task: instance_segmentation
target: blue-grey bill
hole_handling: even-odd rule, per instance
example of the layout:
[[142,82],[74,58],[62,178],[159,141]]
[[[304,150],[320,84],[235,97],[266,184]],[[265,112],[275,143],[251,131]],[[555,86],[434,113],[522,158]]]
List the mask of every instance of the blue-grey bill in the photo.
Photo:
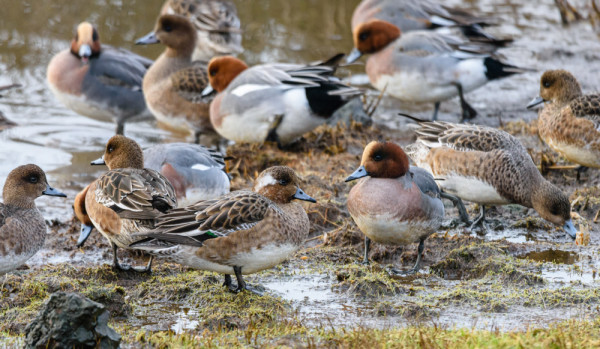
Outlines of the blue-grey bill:
[[136,45],[140,45],[155,44],[160,42],[156,36],[154,32],[152,32],[138,39],[135,43]]
[[201,93],[201,96],[204,97],[211,95],[215,91],[209,83],[209,85],[205,87]]
[[61,197],[67,197],[67,195],[47,185],[46,189],[41,193],[44,195]]
[[571,219],[567,220],[569,221],[566,221],[563,227],[564,231],[570,235],[573,239],[575,239],[577,234],[577,231]]
[[104,161],[103,157],[100,158],[90,162],[91,165],[105,165],[105,161]]
[[301,200],[307,201],[311,202],[316,203],[316,200],[305,193],[299,188],[297,188],[297,190],[293,197],[296,199]]
[[80,235],[77,242],[77,247],[82,247],[92,231],[93,227],[93,226],[85,224],[82,223],[81,228]]
[[349,176],[345,179],[345,182],[353,181],[354,180],[364,177],[368,176],[368,174],[364,166],[361,166],[356,170]]
[[526,105],[527,109],[532,109],[538,106],[544,102],[544,100],[541,96],[537,96],[531,101]]
[[353,49],[350,53],[346,58],[346,62],[347,64],[352,63],[357,60],[362,56],[362,54],[357,48],[353,48]]

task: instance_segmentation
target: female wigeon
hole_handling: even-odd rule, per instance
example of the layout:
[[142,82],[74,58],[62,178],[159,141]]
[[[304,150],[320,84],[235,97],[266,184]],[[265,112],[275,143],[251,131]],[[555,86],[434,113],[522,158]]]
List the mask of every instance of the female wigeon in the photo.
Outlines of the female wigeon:
[[542,75],[540,85],[540,95],[530,102],[527,107],[532,108],[545,102],[545,107],[539,112],[538,128],[540,137],[551,148],[569,160],[582,166],[577,171],[577,179],[579,180],[580,172],[588,167],[600,168],[600,94],[593,94],[583,95],[580,85],[574,76],[565,70],[548,70]]
[[337,55],[328,61],[315,65],[275,64],[264,64],[248,68],[244,62],[231,56],[216,57],[211,60],[208,67],[209,78],[212,88],[218,92],[210,107],[210,118],[214,128],[223,137],[238,142],[253,142],[276,141],[280,145],[285,145],[327,121],[335,111],[344,105],[352,98],[362,94],[360,90],[347,86],[332,76],[335,70],[335,65],[342,56]]
[[133,119],[148,118],[152,117],[146,105],[142,91],[142,79],[152,61],[123,49],[119,49],[106,45],[100,45],[98,32],[90,23],[84,22],[77,27],[77,32],[71,43],[71,47],[55,55],[50,62],[47,69],[47,79],[51,90],[57,98],[67,107],[82,115],[94,118],[114,118],[117,123],[116,134],[123,134],[125,121]]
[[417,165],[431,173],[442,190],[465,200],[477,203],[481,206],[480,214],[473,224],[483,224],[485,205],[519,204],[536,210],[540,216],[550,222],[560,226],[572,237],[576,237],[576,230],[570,217],[571,206],[567,195],[541,175],[524,146],[513,136],[501,130],[484,126],[456,124],[444,122],[426,122],[410,116],[404,115],[418,122],[420,126],[417,130],[417,142],[406,147],[408,154]]
[[489,17],[477,16],[465,10],[449,7],[430,0],[363,0],[354,10],[351,23],[353,30],[362,23],[375,19],[382,20],[394,24],[403,32],[432,29],[443,27],[459,27],[465,36],[472,40],[483,41],[498,46],[504,46],[512,40],[498,39],[483,31],[482,27],[497,23],[495,19]]
[[[217,151],[200,145],[184,143],[171,143],[156,145],[146,149],[143,151],[144,167],[160,172],[174,187],[179,207],[184,207],[201,200],[207,200],[216,198],[229,192],[230,188],[230,179],[224,168],[224,157]],[[87,213],[85,206],[85,199],[89,185],[75,197],[74,207],[75,215],[81,223],[81,233],[76,245],[81,248],[93,229],[93,225]]]
[[136,44],[149,44],[162,43],[167,47],[148,71],[143,80],[143,91],[148,107],[157,120],[172,129],[179,132],[192,133],[195,137],[196,142],[200,141],[201,134],[212,131],[209,115],[209,100],[202,99],[202,92],[208,85],[208,80],[205,62],[191,60],[197,38],[196,30],[187,18],[177,15],[163,15],[158,18],[154,31],[136,41]]
[[407,155],[397,144],[390,142],[381,142],[373,141],[366,146],[363,153],[360,167],[351,175],[346,178],[346,182],[361,179],[350,191],[347,203],[349,212],[357,225],[365,235],[364,263],[368,265],[368,256],[370,240],[386,244],[405,245],[419,241],[417,261],[410,272],[413,273],[419,270],[425,239],[440,227],[444,216],[444,207],[440,197],[440,191],[433,178],[428,172],[416,167],[410,167]]
[[35,205],[35,199],[42,195],[66,197],[66,195],[49,186],[44,171],[36,165],[31,164],[17,167],[9,173],[3,188],[3,197],[4,203],[0,203],[0,274],[4,274],[21,266],[38,251],[43,247],[47,231],[45,221],[42,215]]
[[[165,177],[156,171],[144,168],[143,153],[139,145],[133,140],[120,135],[115,135],[107,143],[103,157],[90,163],[94,165],[107,165],[109,170],[90,185],[85,196],[85,209],[92,223],[109,242],[113,250],[113,266],[118,269],[128,270],[129,266],[124,267],[117,261],[117,248],[129,248],[130,244],[136,241],[131,234],[149,230],[154,228],[154,220],[158,215],[176,207],[177,202],[174,188]],[[146,268],[135,271],[150,271],[152,257]]]
[[193,60],[202,60],[207,61],[218,55],[224,55],[237,54],[242,52],[240,23],[235,5],[231,1],[215,0],[167,0],[161,10],[160,15],[173,14],[185,16],[192,22],[197,34],[197,40],[195,49],[193,55]]
[[[202,201],[190,206],[173,210],[166,214],[158,217],[156,229],[148,233],[138,234],[147,239],[134,243],[134,247],[190,267],[225,274],[225,285],[236,293],[246,289],[252,290],[243,280],[243,274],[249,274],[270,268],[280,263],[296,251],[303,243],[309,232],[309,221],[305,210],[294,199],[317,202],[298,187],[300,180],[292,169],[281,165],[264,170],[255,181],[253,191],[245,190],[235,191],[213,200]],[[231,289],[231,274],[235,274],[238,282],[237,288]]]
[[391,23],[375,19],[357,26],[353,32],[354,48],[347,61],[352,62],[364,54],[372,54],[366,62],[366,71],[373,87],[405,102],[435,103],[433,119],[436,120],[440,102],[459,95],[462,112],[462,119],[472,119],[478,114],[465,100],[463,94],[484,85],[489,81],[527,71],[511,65],[506,64],[491,56],[490,48],[472,43],[462,43],[460,40],[431,31],[413,31],[401,35],[400,29]]

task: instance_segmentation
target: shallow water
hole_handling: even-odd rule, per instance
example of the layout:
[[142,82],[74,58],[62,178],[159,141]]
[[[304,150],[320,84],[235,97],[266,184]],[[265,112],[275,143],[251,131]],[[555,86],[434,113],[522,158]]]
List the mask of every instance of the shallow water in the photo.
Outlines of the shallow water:
[[[163,0],[97,0],[89,1],[47,0],[25,1],[1,0],[2,18],[0,22],[0,86],[19,82],[23,87],[2,93],[0,111],[19,126],[0,132],[0,186],[12,168],[25,163],[36,163],[49,173],[49,182],[69,195],[69,199],[40,197],[37,202],[46,218],[67,222],[72,216],[71,203],[75,193],[106,169],[88,166],[90,161],[99,157],[108,138],[113,135],[115,125],[109,120],[93,120],[79,115],[62,106],[50,92],[45,81],[46,65],[54,54],[68,47],[76,25],[84,19],[93,22],[98,28],[102,42],[127,49],[154,59],[162,50],[161,46],[144,47],[135,46],[133,41],[151,31]],[[496,126],[501,122],[520,119],[531,120],[537,115],[525,109],[525,105],[537,94],[540,74],[544,69],[563,68],[576,74],[585,92],[597,90],[597,79],[600,69],[600,40],[587,21],[564,28],[553,0],[526,2],[510,0],[444,1],[449,6],[455,5],[500,18],[500,25],[489,29],[494,35],[515,37],[514,44],[500,52],[509,62],[538,70],[495,82],[466,95],[467,99],[481,115],[473,122]],[[359,0],[236,0],[243,28],[243,45],[246,51],[240,56],[251,65],[266,62],[310,62],[327,58],[339,52],[349,52],[352,46],[349,25],[352,12]],[[398,318],[367,316],[371,305],[350,299],[331,289],[331,276],[313,275],[287,278],[265,278],[264,285],[269,291],[293,302],[302,316],[316,325],[332,319],[341,323],[382,327],[398,325]],[[516,309],[506,314],[486,314],[474,318],[472,309],[456,308],[441,314],[432,322],[445,325],[485,328],[524,328],[530,323],[546,323],[560,319],[583,316],[583,310],[572,309],[562,312],[551,309]],[[579,281],[586,285],[597,285],[597,262],[588,263],[573,259],[569,255],[558,260],[535,259],[546,263],[539,272],[552,286]],[[406,122],[395,115],[399,109],[427,117],[432,111],[430,105],[406,105],[385,97],[375,116],[375,121],[402,130]],[[181,140],[178,136],[157,128],[152,120],[126,125],[126,134],[145,146],[166,141]],[[68,253],[45,249],[29,262],[34,265],[69,261],[73,263],[104,263],[100,252]],[[194,311],[181,307],[175,314],[171,313],[146,325],[177,332],[195,327]],[[490,233],[489,238],[529,244],[541,240],[569,241],[560,234],[530,234],[525,229],[506,229]],[[442,103],[441,119],[457,121],[459,109],[457,100]],[[363,65],[340,70],[341,76],[364,73]],[[147,309],[150,319],[162,313],[166,305],[157,304]],[[584,272],[573,271],[571,264],[579,264]],[[586,1],[573,1],[575,7],[582,8]],[[139,322],[146,321],[145,314],[138,314]],[[597,232],[593,232],[592,241],[598,241]]]

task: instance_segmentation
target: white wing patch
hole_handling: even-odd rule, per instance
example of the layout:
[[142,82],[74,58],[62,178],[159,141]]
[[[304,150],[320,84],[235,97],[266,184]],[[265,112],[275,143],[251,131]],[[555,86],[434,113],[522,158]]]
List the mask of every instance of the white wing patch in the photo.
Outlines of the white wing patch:
[[211,167],[201,164],[196,164],[191,167],[191,168],[195,170],[204,171],[209,170],[213,167]]
[[270,85],[252,84],[244,84],[232,90],[231,93],[232,94],[236,96],[241,97],[249,93],[266,89],[267,89],[273,86]]

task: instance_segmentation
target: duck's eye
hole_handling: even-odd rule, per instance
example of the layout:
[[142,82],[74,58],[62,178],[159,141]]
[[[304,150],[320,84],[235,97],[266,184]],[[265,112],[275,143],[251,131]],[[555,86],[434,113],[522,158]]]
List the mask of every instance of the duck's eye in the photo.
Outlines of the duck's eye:
[[93,41],[97,41],[99,39],[98,34],[95,29],[93,32]]
[[34,175],[32,175],[28,177],[28,180],[29,182],[34,184],[38,182],[38,177]]
[[114,151],[114,147],[112,146],[108,146],[107,151],[108,153],[112,153]]
[[280,181],[279,179],[279,184],[283,186],[286,186],[289,182],[289,181],[285,179],[281,179]]
[[217,72],[217,71],[218,70],[214,69],[210,71],[210,76],[214,77],[215,75],[216,77]]
[[364,41],[369,37],[369,33],[367,32],[363,32],[359,34],[359,41]]
[[377,162],[383,160],[383,156],[381,154],[377,154],[373,157],[374,161],[376,161]]
[[552,85],[551,82],[547,81],[546,80],[543,84],[544,87],[547,88],[548,88]]
[[172,30],[172,26],[169,24],[165,24],[163,27],[164,31],[169,32],[173,31]]

